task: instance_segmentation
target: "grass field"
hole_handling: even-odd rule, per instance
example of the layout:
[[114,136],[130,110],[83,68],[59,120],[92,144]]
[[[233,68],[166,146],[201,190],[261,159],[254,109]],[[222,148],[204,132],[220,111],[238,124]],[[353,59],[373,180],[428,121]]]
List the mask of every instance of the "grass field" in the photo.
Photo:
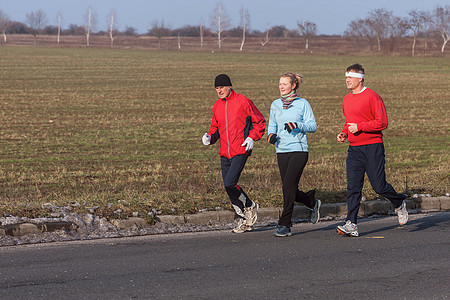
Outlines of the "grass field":
[[[449,146],[450,62],[448,58],[424,58],[329,56],[297,55],[169,52],[122,50],[1,47],[0,52],[1,69],[0,188],[0,211],[2,215],[15,214],[33,216],[47,213],[40,206],[48,201],[60,207],[77,203],[75,211],[97,206],[96,215],[110,216],[119,208],[124,216],[136,212],[145,214],[155,208],[165,213],[182,213],[218,207],[232,209],[222,185],[217,146],[204,147],[200,138],[208,129],[211,118],[211,108],[216,98],[212,80],[219,73],[229,73],[236,91],[252,99],[267,119],[271,101],[278,97],[278,78],[284,71],[295,71],[304,74],[304,83],[300,88],[301,95],[310,101],[318,124],[317,132],[309,135],[310,159],[300,182],[300,189],[318,188],[317,195],[326,202],[345,202],[345,161],[347,146],[338,144],[335,137],[344,125],[340,102],[346,93],[344,71],[348,65],[359,61],[366,69],[366,85],[379,93],[384,99],[390,120],[389,128],[385,130],[386,166],[388,181],[400,192],[409,191],[439,195],[449,191]],[[281,187],[274,149],[264,138],[257,143],[239,182],[250,196],[263,206],[278,206],[282,204]],[[377,197],[367,183],[363,192],[368,199]]]

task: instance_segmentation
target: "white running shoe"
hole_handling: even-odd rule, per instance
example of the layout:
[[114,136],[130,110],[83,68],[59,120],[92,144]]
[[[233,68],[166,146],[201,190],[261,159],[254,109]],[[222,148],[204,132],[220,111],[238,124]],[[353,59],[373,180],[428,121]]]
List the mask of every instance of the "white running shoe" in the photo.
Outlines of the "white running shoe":
[[240,219],[238,223],[237,227],[236,227],[231,231],[234,233],[244,233],[246,231],[251,231],[253,229],[252,226],[248,226],[245,221],[244,219]]
[[401,206],[395,209],[396,214],[397,212],[398,217],[398,221],[401,226],[405,225],[407,223],[409,216],[408,218],[408,214],[406,206],[406,201],[404,200]]
[[257,217],[257,213],[259,208],[259,204],[253,202],[253,206],[244,208],[244,211],[246,223],[247,226],[252,226],[256,223]]
[[336,230],[338,234],[343,235],[358,237],[359,235],[357,225],[353,223],[349,220],[347,220],[345,224],[337,226]]

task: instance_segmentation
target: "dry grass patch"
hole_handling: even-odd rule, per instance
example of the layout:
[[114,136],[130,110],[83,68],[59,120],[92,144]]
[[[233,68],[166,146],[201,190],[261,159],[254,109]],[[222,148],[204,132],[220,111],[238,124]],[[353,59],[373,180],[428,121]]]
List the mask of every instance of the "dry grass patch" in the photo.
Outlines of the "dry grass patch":
[[[73,209],[81,211],[98,206],[96,213],[107,216],[120,209],[123,216],[138,212],[144,215],[157,209],[165,213],[185,213],[207,208],[231,208],[221,181],[217,145],[205,148],[200,139],[210,124],[211,108],[216,98],[212,80],[218,73],[229,73],[236,91],[252,99],[267,118],[270,104],[278,95],[277,83],[279,75],[287,71],[299,71],[306,79],[299,91],[312,105],[318,124],[317,132],[309,135],[311,152],[310,159],[300,183],[302,189],[317,189],[318,196],[326,202],[341,202],[345,200],[345,160],[347,147],[336,143],[335,138],[345,122],[341,110],[341,101],[346,92],[343,72],[348,65],[359,61],[367,70],[366,85],[379,93],[385,101],[391,126],[385,131],[388,180],[400,191],[423,191],[438,195],[449,191],[449,156],[448,106],[450,78],[450,62],[444,58],[364,57],[227,53],[199,53],[120,50],[23,48],[1,47],[0,51],[2,90],[0,98],[2,125],[0,132],[0,208],[1,214],[46,214],[40,207],[47,201],[62,207],[78,203]],[[241,184],[251,197],[264,206],[280,206],[282,201],[281,186],[274,148],[263,139],[257,143],[241,178]],[[363,193],[369,198],[376,197],[367,184]]]

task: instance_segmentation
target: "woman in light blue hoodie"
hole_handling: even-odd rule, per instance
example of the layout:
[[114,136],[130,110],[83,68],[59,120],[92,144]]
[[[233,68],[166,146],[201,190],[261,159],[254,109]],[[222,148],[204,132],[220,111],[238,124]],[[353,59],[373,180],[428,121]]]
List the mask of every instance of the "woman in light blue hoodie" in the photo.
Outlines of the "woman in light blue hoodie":
[[283,199],[284,197],[283,211],[278,223],[277,231],[273,233],[276,236],[290,236],[292,223],[291,220],[294,205],[294,201],[305,204],[311,210],[311,222],[316,224],[320,217],[319,213],[321,201],[315,198],[315,189],[305,193],[298,189],[299,180],[306,165],[309,151],[306,133],[311,133],[316,131],[317,127],[313,112],[311,107],[307,100],[301,97],[297,92],[299,85],[302,81],[302,76],[298,74],[288,72],[280,76],[279,87],[281,97],[273,102],[270,109],[270,116],[268,126],[268,139],[269,143],[274,144],[276,149],[278,164],[282,181]]

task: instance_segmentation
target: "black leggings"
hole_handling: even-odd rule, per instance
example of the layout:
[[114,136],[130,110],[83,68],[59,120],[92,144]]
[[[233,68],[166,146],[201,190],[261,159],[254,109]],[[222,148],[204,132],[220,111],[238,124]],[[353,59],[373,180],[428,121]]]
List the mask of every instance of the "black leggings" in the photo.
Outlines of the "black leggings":
[[286,153],[277,153],[277,159],[282,182],[282,188],[284,200],[283,211],[280,217],[278,224],[279,225],[290,227],[292,226],[291,219],[294,205],[294,201],[301,202],[310,208],[314,208],[314,201],[306,197],[304,192],[298,190],[298,184],[304,168],[308,160],[308,152],[290,152]]

